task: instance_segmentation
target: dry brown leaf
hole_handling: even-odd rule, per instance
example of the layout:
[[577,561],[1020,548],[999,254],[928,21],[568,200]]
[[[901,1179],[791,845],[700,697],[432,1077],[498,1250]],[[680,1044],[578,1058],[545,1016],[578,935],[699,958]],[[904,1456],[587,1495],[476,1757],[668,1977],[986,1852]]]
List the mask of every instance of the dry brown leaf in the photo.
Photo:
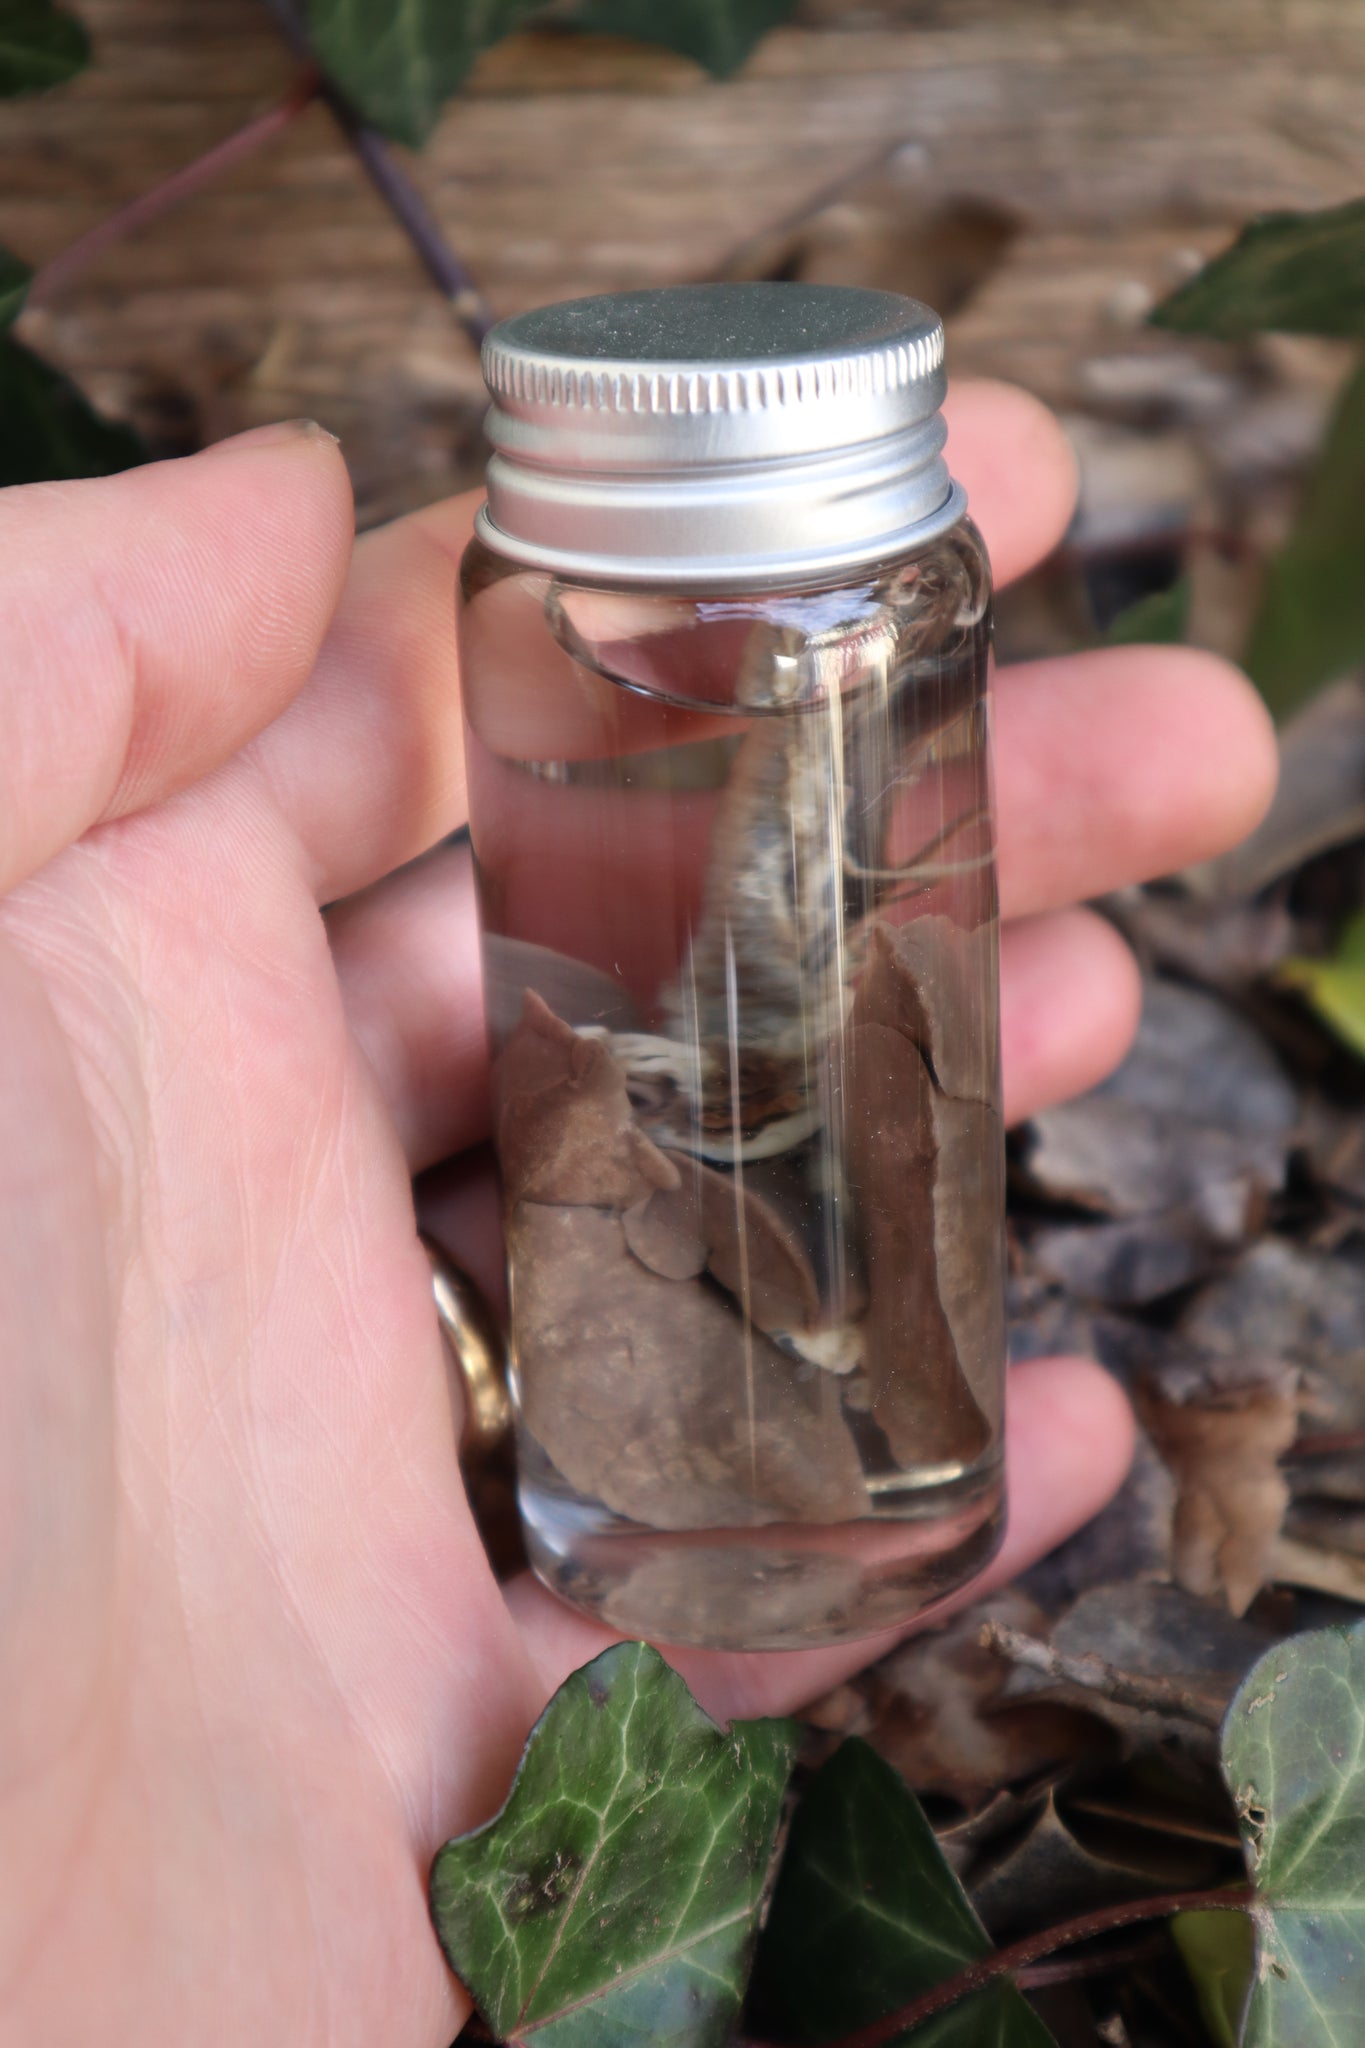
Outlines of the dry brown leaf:
[[1341,1549],[1333,1550],[1282,1536],[1273,1547],[1271,1562],[1271,1576],[1282,1583],[1326,1594],[1359,1604],[1365,1604],[1365,1559]]
[[1004,1702],[1001,1697],[1009,1669],[979,1643],[983,1622],[994,1619],[1031,1632],[1047,1627],[1042,1611],[1017,1588],[1008,1588],[891,1653],[853,1683],[865,1702],[865,1715],[856,1727],[918,1792],[944,1794],[973,1812],[986,1804],[1001,1787],[1021,1784],[1109,1744],[1101,1724],[1084,1709],[1048,1701]]
[[1137,1039],[1122,1065],[1094,1092],[1101,1099],[1120,1100],[1194,1124],[1252,1136],[1287,1138],[1297,1121],[1298,1093],[1270,1045],[1240,1011],[1213,995],[1161,978],[1148,978],[1144,984],[1142,1012]]
[[[1365,1509],[1355,1500],[1346,1500],[1315,1494],[1293,1500],[1285,1524],[1284,1537],[1313,1550],[1348,1557],[1365,1564]],[[1357,1454],[1354,1461],[1357,1467],[1356,1484],[1358,1490],[1365,1482],[1364,1460]],[[1282,1581],[1286,1575],[1280,1571],[1277,1575]]]
[[1304,1377],[1304,1408],[1318,1430],[1345,1430],[1365,1426],[1365,1266],[1358,1254],[1327,1255],[1306,1250],[1282,1237],[1268,1237],[1242,1255],[1221,1278],[1203,1291],[1181,1320],[1180,1337],[1198,1353],[1232,1359],[1255,1352],[1281,1357],[1300,1369]]
[[1278,1462],[1296,1435],[1298,1415],[1298,1373],[1281,1360],[1255,1357],[1168,1365],[1144,1375],[1137,1387],[1138,1413],[1177,1480],[1178,1493],[1173,1530],[1173,1569],[1179,1585],[1205,1598],[1222,1592],[1233,1615],[1241,1615],[1270,1576],[1272,1556],[1289,1501],[1289,1489]]
[[1152,1300],[1210,1270],[1221,1249],[1240,1243],[1264,1225],[1268,1196],[1282,1187],[1298,1109],[1297,1094],[1274,1053],[1245,1018],[1215,997],[1159,979],[1147,980],[1138,1039],[1116,1074],[1089,1095],[1044,1111],[1032,1121],[1027,1152],[1027,1174],[1040,1193],[1118,1219],[1105,1238],[1066,1226],[1039,1234],[1048,1271],[1096,1299],[1131,1305]]
[[1176,1209],[1187,1211],[1212,1240],[1237,1246],[1261,1219],[1265,1194],[1282,1185],[1287,1143],[1277,1134],[1240,1134],[1152,1110],[1147,1105],[1092,1094],[1044,1111],[1031,1124],[1027,1156],[1028,1176],[1044,1195],[1116,1217],[1140,1217]]
[[1214,902],[1166,887],[1129,889],[1104,899],[1104,906],[1141,958],[1212,988],[1238,993],[1250,982],[1271,972],[1295,947],[1295,923],[1279,897]]
[[1236,1853],[1196,1839],[1120,1823],[1107,1825],[1082,1816],[1060,1788],[1051,1788],[1028,1828],[967,1877],[969,1895],[988,1932],[998,1941],[1109,1903],[1157,1891],[1210,1885],[1226,1874]]
[[1169,1583],[1130,1579],[1092,1587],[1052,1624],[1047,1641],[1025,1647],[1005,1685],[1006,1700],[1043,1696],[1086,1707],[1114,1728],[1128,1750],[1175,1749],[1212,1761],[1216,1755],[1215,1731],[1241,1678],[1274,1639],[1263,1629]]
[[1210,1236],[1201,1219],[1187,1208],[1172,1208],[1150,1216],[1118,1218],[1092,1223],[1047,1223],[1029,1232],[1025,1245],[1030,1262],[1044,1278],[1058,1283],[1083,1300],[1115,1307],[1139,1306],[1155,1302],[1207,1274],[1226,1253]]

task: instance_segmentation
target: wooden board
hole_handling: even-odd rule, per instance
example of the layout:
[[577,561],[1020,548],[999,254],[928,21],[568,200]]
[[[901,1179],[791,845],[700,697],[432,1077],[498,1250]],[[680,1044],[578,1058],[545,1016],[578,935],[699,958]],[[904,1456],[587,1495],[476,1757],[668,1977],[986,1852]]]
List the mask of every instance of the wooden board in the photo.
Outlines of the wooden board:
[[[958,0],[956,5],[814,0],[794,25],[770,36],[739,78],[718,84],[667,53],[541,33],[492,51],[413,169],[438,216],[499,312],[571,293],[761,268],[766,250],[809,275],[851,274],[960,299],[950,323],[953,367],[1019,379],[1065,410],[1123,422],[1162,411],[1167,387],[1198,410],[1198,379],[1224,375],[1227,361],[1139,330],[1145,306],[1256,209],[1327,204],[1357,194],[1365,180],[1365,9],[1345,0]],[[190,446],[268,417],[311,412],[343,436],[365,521],[426,501],[476,473],[480,389],[474,354],[319,106],[279,140],[178,211],[102,257],[50,307],[26,315],[24,331],[113,410],[133,413],[165,449]],[[99,49],[88,76],[42,99],[6,105],[0,118],[0,240],[36,262],[286,94],[292,69],[258,0],[76,0]],[[1304,395],[1295,447],[1309,444],[1335,359],[1324,355],[1289,380]]]

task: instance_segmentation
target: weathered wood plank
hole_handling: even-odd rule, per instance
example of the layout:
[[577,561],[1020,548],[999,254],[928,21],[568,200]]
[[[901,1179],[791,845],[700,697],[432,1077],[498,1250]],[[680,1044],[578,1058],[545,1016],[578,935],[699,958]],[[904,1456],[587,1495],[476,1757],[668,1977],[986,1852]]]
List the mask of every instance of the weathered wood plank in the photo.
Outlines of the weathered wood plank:
[[[1096,357],[1188,348],[1131,331],[1142,304],[1254,209],[1325,204],[1355,194],[1365,175],[1365,14],[1353,0],[1040,0],[820,1],[767,41],[738,79],[717,84],[666,53],[550,36],[521,37],[489,54],[415,169],[438,214],[499,311],[579,291],[716,274],[769,230],[853,179],[804,239],[808,267],[858,261],[909,289],[970,202],[1012,224],[951,326],[956,367],[1018,377],[1064,408],[1111,409],[1092,372]],[[281,412],[313,411],[344,435],[365,518],[429,498],[469,473],[479,389],[474,359],[321,109],[310,109],[288,136],[173,216],[103,258],[51,308],[27,316],[26,331],[115,409],[130,409],[171,445],[186,445]],[[0,240],[39,262],[109,211],[285,94],[291,68],[256,0],[83,0],[100,58],[88,76],[50,98],[6,106],[0,119]],[[858,167],[896,150],[895,161],[859,186]]]

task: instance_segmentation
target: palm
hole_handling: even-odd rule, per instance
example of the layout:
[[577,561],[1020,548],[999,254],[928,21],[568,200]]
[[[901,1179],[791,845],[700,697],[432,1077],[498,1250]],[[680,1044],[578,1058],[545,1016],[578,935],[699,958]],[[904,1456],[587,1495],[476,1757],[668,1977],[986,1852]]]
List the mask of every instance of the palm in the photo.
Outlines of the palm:
[[[409,1175],[479,1133],[483,1087],[461,859],[451,852],[381,883],[460,816],[449,587],[466,511],[447,507],[361,545],[350,571],[346,503],[334,454],[297,439],[0,504],[27,556],[0,598],[15,662],[13,829],[1,818],[0,1000],[6,1058],[0,1073],[0,1318],[11,1352],[0,1394],[0,1814],[0,2044],[286,2042],[290,2048],[441,2048],[464,2011],[425,1922],[424,1872],[436,1843],[496,1807],[527,1725],[559,1674],[600,1647],[602,1634],[523,1582],[505,1597],[488,1572],[465,1501]],[[1072,892],[1213,850],[1252,816],[1268,782],[1264,728],[1230,676],[1187,657],[1182,675],[1132,684],[1118,730],[1069,762],[1055,742],[1085,665],[1040,665],[1014,742],[1002,691],[1002,876],[1018,914],[1004,957],[1007,1087],[1016,1114],[1103,1071],[1132,1025],[1133,973],[1106,927],[1058,905]],[[1127,1424],[1104,1377],[1073,1361],[1022,1373],[1010,1425],[1020,1471],[1004,1576],[1098,1505],[1123,1469]],[[963,402],[959,467],[974,461],[973,405],[1034,439],[1028,510],[983,474],[976,510],[1007,567],[1043,550],[1066,511],[1067,464],[1030,406],[990,393]],[[678,1661],[717,1712],[782,1711],[859,1661],[844,1652]],[[1089,803],[1105,824],[1066,856],[1067,811]],[[326,928],[316,905],[375,883]],[[67,603],[72,559],[89,564],[87,597]]]
[[[72,1191],[104,1182],[117,1400],[114,1641],[72,1706],[119,1737],[92,1760],[84,1814],[31,1896],[42,1920],[15,1929],[34,1987],[69,1970],[73,1928],[115,1925],[135,1899],[178,1949],[186,1922],[203,1928],[172,1974],[157,1939],[122,1981],[127,2011],[108,2014],[110,2039],[191,2042],[198,2002],[211,1999],[228,2039],[426,2043],[453,2027],[444,1970],[425,1931],[420,1859],[450,1801],[442,1766],[475,1753],[496,1686],[513,1743],[532,1702],[531,1683],[472,1530],[450,1454],[453,1433],[402,1151],[349,1033],[323,930],[293,845],[243,763],[212,791],[111,827],[54,863],[10,905],[9,930],[39,966],[98,1122],[53,1170]],[[46,1286],[79,1286],[103,1261],[79,1200],[59,1223],[66,1269]],[[477,1696],[459,1680],[450,1644],[484,1669]],[[47,1651],[65,1665],[72,1636],[52,1615]],[[29,1687],[64,1686],[63,1672],[36,1670]]]

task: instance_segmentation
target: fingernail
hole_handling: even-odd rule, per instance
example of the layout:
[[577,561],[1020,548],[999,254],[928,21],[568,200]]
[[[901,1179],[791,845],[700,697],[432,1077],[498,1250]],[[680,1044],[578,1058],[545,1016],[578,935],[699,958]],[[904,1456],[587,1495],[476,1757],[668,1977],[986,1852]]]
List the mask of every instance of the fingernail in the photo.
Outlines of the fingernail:
[[244,431],[212,445],[205,453],[283,445],[295,441],[319,440],[338,445],[338,437],[310,417],[267,423]]

